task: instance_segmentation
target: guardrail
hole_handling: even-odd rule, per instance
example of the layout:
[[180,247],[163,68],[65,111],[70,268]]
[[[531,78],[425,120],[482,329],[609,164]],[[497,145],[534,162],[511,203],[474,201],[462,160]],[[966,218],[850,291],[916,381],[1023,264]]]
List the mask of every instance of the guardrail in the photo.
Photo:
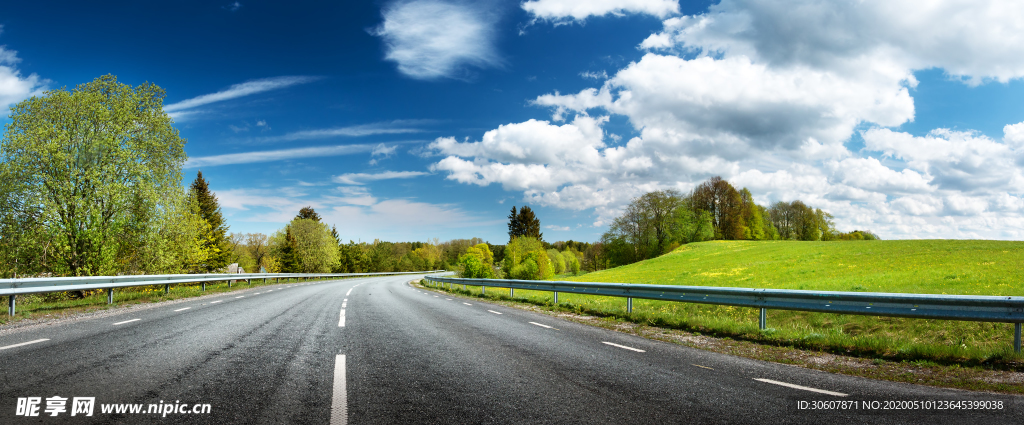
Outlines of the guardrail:
[[114,276],[63,277],[8,279],[0,279],[0,296],[9,296],[9,315],[13,316],[15,312],[17,295],[40,293],[103,289],[107,291],[108,304],[113,304],[114,289],[126,287],[160,285],[165,285],[165,293],[169,292],[171,284],[202,283],[205,292],[207,282],[227,281],[230,288],[232,281],[261,279],[265,282],[269,279],[302,279],[344,277],[377,276],[434,273],[442,270],[406,272],[311,274],[303,273],[270,273],[194,274],[140,275]]
[[626,298],[627,312],[632,313],[632,298],[760,308],[759,329],[766,329],[766,310],[771,309],[913,318],[1014,323],[1014,350],[1019,353],[1021,349],[1021,325],[1024,321],[1024,297],[998,296],[980,296],[823,291],[663,285],[556,281],[535,281],[500,279],[472,279],[429,276],[425,280],[441,283],[481,286],[484,293],[487,287],[509,288],[512,298],[516,289],[554,292],[554,301],[557,305],[559,292],[619,297]]

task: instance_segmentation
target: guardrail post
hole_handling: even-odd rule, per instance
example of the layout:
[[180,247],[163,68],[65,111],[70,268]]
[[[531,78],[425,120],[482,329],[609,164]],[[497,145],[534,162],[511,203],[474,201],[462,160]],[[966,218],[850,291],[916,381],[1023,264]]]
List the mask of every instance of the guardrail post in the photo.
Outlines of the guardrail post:
[[[1017,323],[1019,324],[1014,324],[1014,352],[1019,354],[1021,351],[1021,324]],[[11,302],[11,307],[10,308],[14,309],[14,304],[15,303]]]
[[482,290],[481,294],[483,295],[486,295],[486,288],[485,286],[481,286],[481,292]]
[[554,304],[557,305],[558,303],[558,292],[556,291],[553,292],[554,300]]
[[206,282],[202,282],[202,291],[206,291]]
[[629,297],[627,299],[627,313],[632,313],[633,307],[633,298]]
[[16,311],[16,295],[13,294],[9,296],[9,314],[10,316],[14,316]]
[[766,308],[760,308],[759,319],[759,329],[763,331],[764,330],[766,329]]
[[107,304],[109,305],[113,304],[113,296],[114,290],[113,288],[109,288],[108,290],[107,288]]
[[514,288],[510,288],[510,298],[513,298],[513,300],[515,296],[514,295]]
[[232,284],[232,282],[229,278],[228,283],[228,287],[231,288]]
[[165,294],[168,294],[169,292],[169,284],[165,284]]

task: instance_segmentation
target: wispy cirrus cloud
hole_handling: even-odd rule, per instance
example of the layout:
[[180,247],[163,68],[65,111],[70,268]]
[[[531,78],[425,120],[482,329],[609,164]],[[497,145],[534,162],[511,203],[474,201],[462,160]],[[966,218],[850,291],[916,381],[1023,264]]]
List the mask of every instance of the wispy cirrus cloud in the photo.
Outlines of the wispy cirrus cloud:
[[254,139],[253,142],[266,143],[289,141],[320,139],[335,137],[359,137],[375,135],[420,133],[426,130],[412,127],[421,124],[434,122],[430,120],[394,120],[394,121],[321,129],[305,130],[293,132],[278,136],[271,136]]
[[373,181],[392,179],[403,179],[412,178],[430,174],[426,172],[410,171],[386,171],[379,173],[349,173],[333,177],[333,181],[338,183],[352,185],[362,185],[368,182]]
[[215,155],[189,158],[184,165],[184,168],[196,168],[206,166],[214,166],[266,162],[290,159],[331,156],[347,155],[367,152],[371,152],[375,146],[371,144],[356,144],[352,145],[343,145],[260,151]]
[[308,76],[283,76],[253,80],[233,85],[224,90],[199,96],[164,106],[163,110],[175,118],[180,118],[195,112],[186,110],[209,104],[242,97],[264,92],[281,89],[296,85],[312,82],[320,79],[320,77]]

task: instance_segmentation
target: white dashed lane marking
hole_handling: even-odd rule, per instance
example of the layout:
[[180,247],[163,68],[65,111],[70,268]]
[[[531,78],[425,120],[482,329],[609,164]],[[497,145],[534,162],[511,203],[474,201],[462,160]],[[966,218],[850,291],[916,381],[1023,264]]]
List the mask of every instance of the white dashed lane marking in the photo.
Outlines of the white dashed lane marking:
[[115,323],[112,325],[119,325],[133,322],[137,321],[139,321],[142,319],[133,319],[129,320]]
[[32,341],[31,341],[15,344],[2,347],[0,347],[0,350],[4,350],[17,347],[24,346],[41,342],[47,341],[50,339],[40,339]]
[[184,308],[173,310],[174,312],[178,312],[190,309],[192,307],[186,307]]
[[491,310],[487,310],[487,311],[492,313],[495,314],[501,315],[502,313],[495,311]]
[[464,305],[470,306],[473,304],[463,302]]
[[760,382],[769,383],[790,388],[819,393],[841,397],[845,397],[849,395],[847,394],[836,392],[814,388],[768,379],[758,378],[753,379]]
[[602,341],[604,344],[624,349],[642,353],[646,351],[636,348],[622,345],[610,342]]
[[550,329],[553,329],[553,327],[535,322],[527,322],[529,323],[538,326]]

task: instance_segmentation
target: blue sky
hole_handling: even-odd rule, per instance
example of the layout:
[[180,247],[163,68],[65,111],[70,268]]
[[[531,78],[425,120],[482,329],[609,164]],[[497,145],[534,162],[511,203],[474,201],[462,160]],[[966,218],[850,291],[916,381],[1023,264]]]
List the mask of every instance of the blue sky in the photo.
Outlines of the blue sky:
[[188,141],[185,184],[201,169],[220,198],[232,232],[273,232],[305,206],[312,205],[348,239],[394,241],[480,237],[497,244],[506,241],[505,218],[513,205],[537,209],[547,240],[596,240],[629,199],[650,190],[673,188],[686,191],[714,174],[751,189],[759,203],[799,199],[832,213],[840,230],[871,229],[885,238],[1024,238],[1024,101],[1023,7],[1009,1],[936,1],[924,9],[908,1],[867,1],[845,6],[805,0],[693,2],[662,0],[603,0],[459,1],[415,0],[371,2],[103,2],[14,2],[0,11],[0,102],[9,105],[45,90],[80,84],[109,73],[130,84],[152,81],[167,90],[165,106]]

